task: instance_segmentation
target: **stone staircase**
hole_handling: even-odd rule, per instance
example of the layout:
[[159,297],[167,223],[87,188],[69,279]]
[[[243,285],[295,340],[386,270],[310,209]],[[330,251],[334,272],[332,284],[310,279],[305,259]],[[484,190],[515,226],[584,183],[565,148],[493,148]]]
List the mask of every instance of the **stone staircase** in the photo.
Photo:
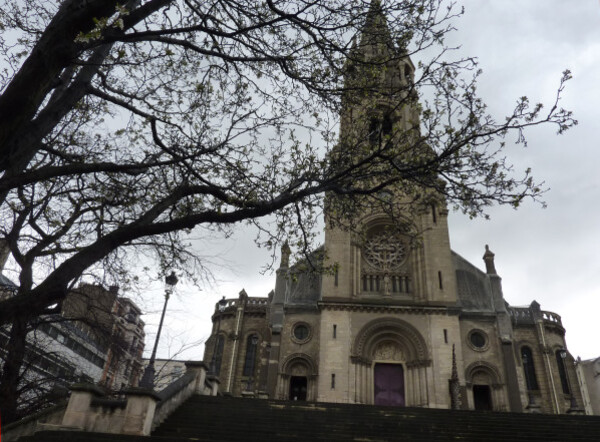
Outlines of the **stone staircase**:
[[290,402],[203,396],[192,396],[148,437],[66,431],[40,432],[19,441],[37,442],[46,441],[123,442],[134,441],[157,442],[275,441],[279,442],[304,441],[345,441],[368,442],[399,441],[416,442],[467,441],[472,442],[486,441],[537,442],[600,441],[600,417],[556,415],[534,415],[530,414],[442,410],[418,408],[399,408],[344,404]]

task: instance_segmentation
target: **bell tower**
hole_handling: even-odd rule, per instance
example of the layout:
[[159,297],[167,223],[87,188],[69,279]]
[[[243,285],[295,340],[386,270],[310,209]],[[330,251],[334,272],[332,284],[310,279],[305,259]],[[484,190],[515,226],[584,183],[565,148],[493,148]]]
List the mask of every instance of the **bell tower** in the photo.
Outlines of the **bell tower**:
[[[337,209],[335,200],[329,199],[326,208],[325,248],[328,261],[336,269],[333,277],[323,278],[322,299],[350,299],[361,302],[426,303],[456,304],[456,292],[447,225],[447,211],[443,198],[420,184],[428,178],[426,172],[417,179],[408,179],[366,198],[374,202],[360,205],[359,211],[353,215],[353,229],[344,229],[331,220]],[[339,142],[332,154],[333,167],[351,164],[358,157],[378,155],[401,169],[405,166],[408,171],[414,162],[426,158],[432,151],[426,146],[419,145],[419,115],[417,95],[413,87],[415,67],[403,48],[393,41],[379,1],[372,1],[362,32],[354,42],[346,66],[344,95],[342,99]],[[386,205],[394,208],[386,211]]]

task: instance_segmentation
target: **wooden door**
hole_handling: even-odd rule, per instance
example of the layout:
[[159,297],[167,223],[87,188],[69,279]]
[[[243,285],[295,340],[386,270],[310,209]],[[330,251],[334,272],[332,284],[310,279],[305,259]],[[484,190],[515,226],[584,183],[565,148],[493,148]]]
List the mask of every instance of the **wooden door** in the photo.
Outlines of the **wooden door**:
[[405,397],[404,384],[403,367],[399,364],[376,364],[374,370],[374,401],[375,405],[399,406],[405,406]]

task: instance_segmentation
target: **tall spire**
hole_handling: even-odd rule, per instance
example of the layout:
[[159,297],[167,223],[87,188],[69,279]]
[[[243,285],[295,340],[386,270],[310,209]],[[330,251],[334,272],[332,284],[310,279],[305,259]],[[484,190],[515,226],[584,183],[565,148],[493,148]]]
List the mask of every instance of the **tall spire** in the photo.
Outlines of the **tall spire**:
[[396,52],[394,44],[392,40],[386,17],[382,8],[380,0],[373,0],[370,5],[361,34],[361,38],[359,48],[367,59],[388,58]]
[[385,12],[379,0],[372,0],[364,17],[364,22],[359,34],[354,37],[345,67],[345,86],[354,96],[354,91],[370,91],[380,95],[392,97],[412,82],[414,67],[406,54],[405,50],[394,43]]
[[379,0],[373,0],[370,5],[366,15],[365,21],[358,36],[353,38],[352,47],[349,56],[349,60],[347,66],[347,71],[351,73],[356,64],[374,62],[383,62],[395,56],[396,51],[383,9]]

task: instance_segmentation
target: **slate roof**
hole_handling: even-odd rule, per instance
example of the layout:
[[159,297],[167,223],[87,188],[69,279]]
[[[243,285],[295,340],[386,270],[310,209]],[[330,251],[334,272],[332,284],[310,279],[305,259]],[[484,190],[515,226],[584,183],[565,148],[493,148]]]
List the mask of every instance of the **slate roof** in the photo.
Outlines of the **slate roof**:
[[0,272],[0,286],[6,286],[12,288],[17,288],[19,287],[15,284],[9,279],[2,274]]

